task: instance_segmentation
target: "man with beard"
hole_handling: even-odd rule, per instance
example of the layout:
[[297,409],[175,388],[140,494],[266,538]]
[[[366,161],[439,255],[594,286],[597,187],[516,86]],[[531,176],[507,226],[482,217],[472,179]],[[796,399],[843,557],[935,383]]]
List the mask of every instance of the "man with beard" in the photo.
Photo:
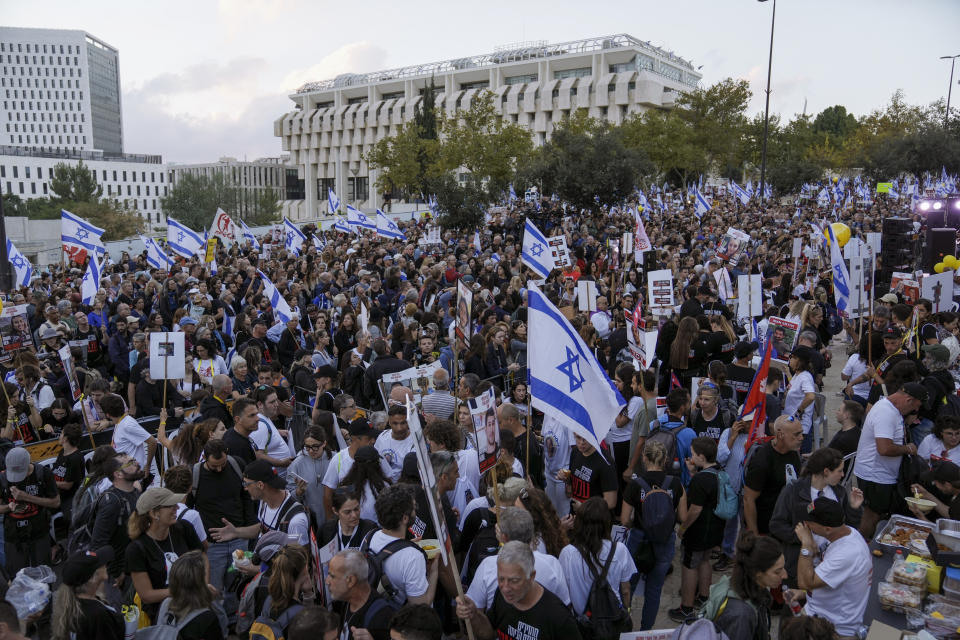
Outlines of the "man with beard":
[[96,549],[109,545],[114,551],[115,560],[108,565],[108,572],[112,583],[122,594],[124,582],[127,580],[125,562],[125,549],[130,543],[127,525],[130,515],[135,510],[140,491],[134,483],[143,478],[143,472],[138,461],[126,454],[121,454],[105,462],[103,469],[105,477],[111,480],[112,486],[103,492],[97,501],[91,531],[91,548]]

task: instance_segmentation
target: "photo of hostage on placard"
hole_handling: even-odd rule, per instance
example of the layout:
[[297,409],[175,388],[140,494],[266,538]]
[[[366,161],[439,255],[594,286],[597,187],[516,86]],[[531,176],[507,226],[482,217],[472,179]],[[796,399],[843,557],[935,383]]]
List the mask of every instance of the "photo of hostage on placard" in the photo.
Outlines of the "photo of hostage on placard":
[[0,354],[0,361],[7,361],[18,351],[25,349],[32,351],[36,350],[33,336],[30,330],[26,314],[26,305],[20,305],[16,307],[6,307],[0,317],[0,338],[3,348]]
[[472,326],[471,321],[472,301],[473,293],[469,286],[460,279],[457,283],[457,308],[455,330],[456,336],[466,343],[470,340]]
[[778,317],[771,317],[769,320],[765,340],[773,344],[772,358],[786,362],[794,346],[799,328],[798,324]]
[[469,406],[474,425],[479,461],[479,470],[481,474],[494,466],[497,460],[500,446],[500,429],[495,407],[494,390],[490,389],[485,393],[468,401]]
[[718,258],[729,261],[732,265],[736,266],[741,254],[745,249],[749,241],[749,235],[739,230],[733,228],[729,228],[718,244],[716,250],[716,254]]

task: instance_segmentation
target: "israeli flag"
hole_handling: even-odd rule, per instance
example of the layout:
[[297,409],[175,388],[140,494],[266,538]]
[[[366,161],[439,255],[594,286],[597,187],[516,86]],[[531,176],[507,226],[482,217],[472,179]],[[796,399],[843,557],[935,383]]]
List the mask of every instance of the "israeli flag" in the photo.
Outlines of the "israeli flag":
[[548,242],[543,234],[528,218],[525,222],[521,256],[522,263],[536,273],[538,278],[547,278],[554,267]]
[[695,210],[695,214],[698,219],[702,219],[703,215],[711,210],[710,205],[698,188],[694,190]]
[[509,183],[509,201],[512,202],[518,199],[518,197],[514,189],[513,183]]
[[347,221],[349,226],[355,227],[358,232],[361,229],[377,230],[377,224],[375,220],[372,220],[360,211],[348,204],[347,207]]
[[395,222],[384,214],[380,209],[377,209],[376,226],[377,234],[382,237],[397,240],[406,241],[406,236],[399,228]]
[[769,183],[765,183],[764,188],[764,195],[765,199],[772,199],[773,196],[772,187]]
[[531,284],[528,289],[528,320],[529,334],[527,361],[532,405],[566,426],[575,434],[585,439],[599,451],[601,442],[626,403],[589,348],[569,322],[536,286]]
[[24,287],[29,286],[33,272],[33,268],[31,264],[14,245],[10,239],[7,239],[7,249],[8,259],[15,271],[15,286]]
[[277,288],[262,271],[258,270],[258,274],[263,282],[264,287],[263,294],[269,301],[278,319],[283,323],[288,322],[292,315],[292,311],[288,304],[282,296]]
[[313,244],[317,251],[320,252],[325,248],[325,244],[318,235],[313,235],[312,238]]
[[242,229],[242,236],[245,240],[249,240],[253,249],[258,251],[262,248],[254,235],[247,225],[240,219],[239,223]]
[[306,235],[293,223],[286,217],[284,219],[285,245],[285,249],[297,256],[301,255],[301,250],[303,245],[306,240]]
[[167,255],[154,239],[140,235],[140,239],[144,244],[147,251],[147,260],[148,264],[157,269],[168,269],[175,264],[174,260]]
[[224,312],[222,327],[222,334],[233,337],[234,335],[234,331],[235,317],[225,311]]
[[644,212],[647,212],[651,207],[649,202],[643,191],[635,187],[638,198],[638,204],[643,207]]
[[349,225],[346,219],[341,216],[337,216],[334,220],[334,222],[331,228],[335,231],[343,233],[352,233],[352,230]]
[[172,218],[167,217],[167,244],[176,254],[188,259],[200,252],[204,245],[204,239],[199,233],[192,230]]
[[105,249],[101,239],[105,230],[94,225],[66,210],[61,209],[61,231],[63,244],[76,246],[86,250],[104,253]]
[[329,213],[332,214],[336,213],[340,208],[341,202],[332,189],[328,188],[328,201]]
[[733,195],[739,199],[743,205],[748,205],[751,198],[750,194],[746,190],[739,186],[735,181],[730,184],[732,185]]
[[835,237],[831,226],[827,225],[825,230],[830,240],[830,253],[835,297],[837,310],[843,317],[849,305],[850,287],[850,279],[846,264],[843,258],[841,249]]
[[92,305],[95,297],[100,288],[101,274],[101,269],[102,265],[99,264],[95,256],[91,256],[89,261],[88,266],[83,278],[81,287],[82,303],[86,305]]
[[427,203],[429,209],[434,217],[439,216],[439,206],[437,200],[436,195],[431,195],[428,199]]
[[473,241],[475,251],[473,255],[478,256],[482,253],[482,248],[480,236],[478,229],[477,231],[476,229]]

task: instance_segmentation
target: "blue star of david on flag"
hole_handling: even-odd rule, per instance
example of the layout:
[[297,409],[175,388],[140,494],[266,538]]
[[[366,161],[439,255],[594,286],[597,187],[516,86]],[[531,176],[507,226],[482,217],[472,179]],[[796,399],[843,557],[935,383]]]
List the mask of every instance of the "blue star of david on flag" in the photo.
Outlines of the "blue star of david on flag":
[[24,266],[24,262],[22,257],[21,256],[17,256],[12,260],[12,264],[13,264],[15,268],[19,269],[23,267]]
[[76,236],[79,239],[85,239],[89,237],[89,233],[86,229],[80,228],[82,229],[78,229]]
[[306,235],[292,222],[288,219],[284,217],[284,225],[287,232],[285,246],[286,250],[298,256],[300,255],[304,243],[306,239]]
[[376,222],[375,226],[378,235],[386,238],[398,240],[406,240],[406,236],[400,230],[396,223],[389,219],[381,210],[377,209],[376,216]]
[[185,226],[174,219],[168,217],[167,222],[167,245],[173,252],[182,257],[186,258],[190,258],[199,253],[205,244],[205,239],[202,235]]
[[548,243],[544,235],[528,218],[525,223],[521,254],[521,261],[535,273],[537,278],[547,278],[555,266],[549,254],[546,250]]
[[538,257],[543,253],[544,247],[539,243],[535,243],[530,250],[530,252],[533,256]]
[[182,231],[178,233],[178,241],[182,242],[184,240],[185,236],[184,231],[183,233]]
[[571,393],[577,390],[583,385],[584,379],[580,371],[579,360],[579,355],[575,353],[568,347],[566,347],[566,360],[556,367],[560,371],[568,377],[569,389]]

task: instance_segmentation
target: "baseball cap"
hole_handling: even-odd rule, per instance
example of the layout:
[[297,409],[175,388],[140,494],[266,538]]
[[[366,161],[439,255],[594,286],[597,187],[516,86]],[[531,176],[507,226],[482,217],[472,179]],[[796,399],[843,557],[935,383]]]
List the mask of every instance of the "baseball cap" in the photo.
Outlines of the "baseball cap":
[[331,379],[336,378],[337,374],[336,368],[331,365],[321,365],[314,374],[314,378],[319,378],[326,377]]
[[41,331],[39,336],[41,340],[46,340],[44,339],[59,337],[59,332],[55,329],[51,327],[43,327]]
[[880,297],[880,301],[885,303],[896,304],[900,301],[898,297],[895,293],[890,292]]
[[22,447],[16,447],[7,452],[5,457],[6,473],[7,480],[11,483],[17,483],[22,481],[28,476],[31,460],[29,452]]
[[922,345],[922,350],[934,360],[941,362],[949,362],[950,358],[950,351],[946,346],[939,344],[933,344],[929,345]]
[[296,543],[297,538],[279,530],[274,530],[261,535],[258,539],[254,551],[259,558],[261,562],[268,562],[285,546]]
[[139,322],[139,318],[136,316],[134,316],[130,315],[132,316],[127,316],[126,320],[127,320],[128,324],[137,323]]
[[926,406],[928,402],[928,393],[925,387],[919,383],[915,382],[907,382],[899,389],[915,399],[920,400],[923,405]]
[[283,489],[286,483],[273,466],[268,461],[261,459],[256,459],[248,464],[244,470],[243,475],[244,477],[256,482],[262,482],[276,489]]
[[62,583],[71,587],[80,586],[87,583],[93,576],[99,567],[107,565],[116,558],[111,546],[104,546],[98,549],[70,555],[65,562],[62,569]]
[[888,326],[883,335],[884,339],[902,339],[902,331],[897,327],[892,325]]
[[807,514],[804,520],[814,522],[822,526],[833,527],[838,527],[843,525],[845,518],[843,509],[837,501],[826,497],[820,496],[807,507]]
[[352,437],[364,437],[375,438],[378,434],[377,430],[372,428],[369,423],[365,418],[357,418],[351,422],[348,428],[348,434]]
[[735,349],[735,356],[738,360],[744,358],[750,355],[759,348],[757,342],[751,342],[741,341],[736,344]]
[[197,325],[197,320],[190,316],[185,316],[180,319],[179,324],[181,327],[185,325]]
[[367,445],[359,448],[354,457],[355,462],[374,462],[380,459],[379,453],[374,446]]
[[142,515],[146,514],[155,508],[173,506],[183,502],[186,495],[185,493],[176,494],[168,489],[160,487],[150,487],[137,499],[136,508],[138,513]]

